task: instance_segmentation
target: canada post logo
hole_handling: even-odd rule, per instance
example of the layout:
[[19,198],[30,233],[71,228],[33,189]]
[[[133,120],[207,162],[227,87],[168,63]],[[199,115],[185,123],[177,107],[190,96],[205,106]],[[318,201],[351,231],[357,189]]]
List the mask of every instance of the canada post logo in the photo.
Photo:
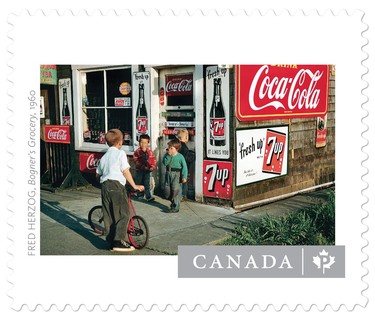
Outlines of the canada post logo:
[[182,278],[341,278],[345,277],[345,246],[179,246],[178,255],[178,275]]

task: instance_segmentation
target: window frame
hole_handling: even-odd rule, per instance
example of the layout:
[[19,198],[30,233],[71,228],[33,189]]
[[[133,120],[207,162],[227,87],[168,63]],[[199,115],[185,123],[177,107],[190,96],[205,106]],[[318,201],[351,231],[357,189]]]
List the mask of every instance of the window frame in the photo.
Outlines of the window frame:
[[[83,99],[82,88],[82,77],[84,73],[102,71],[104,74],[104,106],[93,107],[91,108],[105,109],[105,127],[108,121],[107,110],[119,108],[112,106],[108,106],[107,95],[107,75],[106,71],[124,69],[130,69],[131,75],[130,81],[133,86],[133,73],[137,71],[138,68],[134,65],[118,65],[114,66],[94,65],[83,66],[79,65],[72,67],[73,84],[75,108],[74,109],[75,144],[75,149],[78,151],[101,152],[105,152],[108,148],[108,144],[102,144],[89,142],[85,142],[83,138],[83,110],[82,103]],[[123,145],[122,148],[127,154],[132,154],[134,151],[134,147],[132,143],[131,145]],[[133,115],[133,111],[134,103],[132,102],[132,107],[120,107],[123,108],[132,110],[132,123],[134,122]]]

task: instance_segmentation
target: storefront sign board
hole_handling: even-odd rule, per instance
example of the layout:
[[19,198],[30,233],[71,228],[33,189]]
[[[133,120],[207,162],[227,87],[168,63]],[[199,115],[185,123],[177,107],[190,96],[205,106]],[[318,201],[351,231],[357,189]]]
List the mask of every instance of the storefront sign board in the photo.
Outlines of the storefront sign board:
[[236,180],[236,186],[244,185],[273,178],[282,176],[287,174],[288,160],[288,126],[278,126],[280,127],[259,128],[239,130],[236,131]]
[[167,121],[166,124],[167,127],[182,127],[180,128],[187,127],[195,127],[195,123],[190,121]]
[[119,87],[119,92],[123,95],[128,95],[131,91],[131,84],[128,82],[122,82]]
[[114,103],[115,107],[131,107],[131,98],[129,97],[117,97],[115,98],[114,99]]
[[317,148],[324,147],[326,146],[327,132],[327,114],[324,118],[318,117],[317,120],[316,140],[316,146]]
[[40,82],[41,84],[56,85],[57,83],[57,74],[56,65],[40,65]]
[[[173,129],[165,129],[161,132],[163,132],[163,135],[177,135],[178,133],[178,131],[182,128],[175,128]],[[190,136],[194,136],[195,134],[195,130],[190,130],[188,129],[189,134]]]
[[[67,78],[63,79],[59,79],[58,83],[59,97],[60,123],[63,125],[72,125],[72,116],[73,112],[72,107],[71,80],[70,78]],[[66,95],[64,98],[64,91]]]
[[179,118],[180,117],[195,117],[195,112],[193,111],[169,111],[165,112],[161,112],[161,116],[164,117],[175,117]]
[[224,199],[231,199],[232,195],[233,178],[232,177],[232,162],[218,161],[204,160],[203,167],[203,192],[204,196],[208,197],[212,197]]
[[[207,157],[211,159],[229,159],[230,155],[229,124],[230,112],[229,107],[230,103],[229,82],[229,73],[228,69],[220,68],[217,66],[213,66],[206,69],[206,135]],[[217,88],[218,92],[215,92],[215,87]]]
[[70,144],[70,127],[66,125],[45,125],[44,128],[44,132],[45,142],[54,143]]
[[134,142],[134,147],[139,147],[139,136],[143,134],[150,134],[150,115],[151,97],[151,93],[150,72],[134,72],[133,75],[133,88],[132,92],[133,108],[133,120],[134,118],[133,127],[135,132],[133,132]]
[[168,97],[173,96],[192,95],[193,93],[193,75],[191,74],[181,74],[177,75],[170,75],[166,76],[166,96]]
[[80,152],[79,155],[79,159],[80,171],[88,173],[95,173],[98,166],[101,158],[104,154],[104,153],[83,152],[82,152]]
[[287,118],[324,117],[328,109],[329,66],[330,65],[237,65],[236,70],[236,116],[239,121],[245,121],[266,120]]
[[165,93],[164,88],[160,88],[159,93],[159,102],[160,106],[164,106],[165,102],[165,95],[164,97]]
[[44,96],[41,95],[40,98],[40,118],[43,119],[45,118],[45,109]]

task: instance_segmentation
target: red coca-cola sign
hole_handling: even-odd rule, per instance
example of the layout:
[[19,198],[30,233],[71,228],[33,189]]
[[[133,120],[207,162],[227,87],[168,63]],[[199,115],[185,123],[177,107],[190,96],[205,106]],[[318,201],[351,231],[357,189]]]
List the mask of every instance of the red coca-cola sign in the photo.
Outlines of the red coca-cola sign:
[[231,199],[232,195],[232,187],[233,183],[232,178],[232,162],[216,161],[204,160],[203,167],[203,192],[204,196],[225,199]]
[[45,125],[44,128],[44,132],[45,142],[54,143],[70,144],[70,127],[67,125]]
[[100,153],[80,152],[79,155],[80,171],[85,172],[91,173],[95,173],[96,169],[99,164],[101,157],[105,154],[101,153]]
[[191,74],[185,74],[181,75],[174,75],[166,76],[166,95],[169,96],[193,95],[193,75]]
[[238,65],[236,71],[236,89],[237,93],[236,114],[238,120],[243,121],[268,120],[272,119],[314,117],[323,116],[327,113],[328,107],[329,65]]
[[164,93],[164,88],[160,88],[159,93],[159,104],[162,106],[164,106],[165,101],[164,97],[165,91]]

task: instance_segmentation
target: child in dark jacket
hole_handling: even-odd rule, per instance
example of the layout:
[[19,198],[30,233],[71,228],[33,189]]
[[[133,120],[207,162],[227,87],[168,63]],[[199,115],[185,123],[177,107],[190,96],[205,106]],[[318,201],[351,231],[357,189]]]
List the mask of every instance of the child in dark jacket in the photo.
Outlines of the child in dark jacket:
[[[189,181],[189,175],[190,167],[194,164],[195,160],[195,152],[187,147],[187,144],[189,140],[189,133],[187,129],[183,128],[178,131],[177,136],[176,136],[181,143],[181,149],[178,151],[184,156],[188,169],[188,178],[187,178]],[[181,201],[185,201],[187,197],[188,186],[188,182],[186,182],[182,184],[182,197]]]
[[[134,153],[133,158],[135,165],[135,175],[134,179],[137,184],[142,184],[145,188],[144,192],[146,197],[146,201],[154,201],[155,199],[151,194],[150,185],[150,181],[152,172],[156,169],[156,159],[154,154],[149,148],[150,137],[145,134],[140,136],[139,142],[140,146]],[[140,197],[143,194],[139,194]]]

